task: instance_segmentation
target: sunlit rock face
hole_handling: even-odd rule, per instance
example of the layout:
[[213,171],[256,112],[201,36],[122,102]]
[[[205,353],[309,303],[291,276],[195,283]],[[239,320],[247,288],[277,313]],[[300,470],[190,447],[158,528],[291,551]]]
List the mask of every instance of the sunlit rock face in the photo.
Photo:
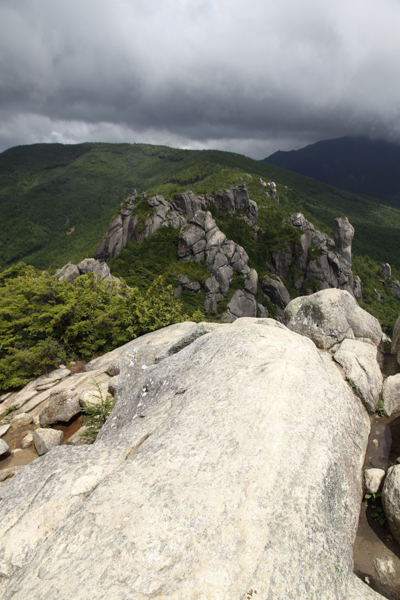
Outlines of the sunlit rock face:
[[362,468],[369,430],[369,418],[359,399],[353,394],[329,353],[319,351],[312,341],[269,319],[241,318],[230,324],[179,324],[139,338],[120,359],[117,404],[94,445],[84,447],[58,446],[22,470],[2,492],[0,507],[1,541],[0,545],[1,595],[3,599],[88,598],[187,600],[243,600],[250,592],[263,599],[370,599],[379,598],[352,574],[352,545],[356,532],[362,492]]

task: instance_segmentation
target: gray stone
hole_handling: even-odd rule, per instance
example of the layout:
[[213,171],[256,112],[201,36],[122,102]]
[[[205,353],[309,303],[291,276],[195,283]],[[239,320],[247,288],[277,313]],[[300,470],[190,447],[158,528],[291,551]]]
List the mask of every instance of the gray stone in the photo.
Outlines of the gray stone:
[[120,374],[120,368],[119,361],[115,361],[108,366],[105,372],[111,377],[114,377]]
[[[251,269],[250,273],[245,283],[245,290],[250,293],[254,295],[257,293],[258,275],[257,271],[255,269]],[[245,316],[249,316],[251,315],[247,315]]]
[[392,282],[392,291],[395,296],[399,299],[400,299],[400,282],[396,280]]
[[257,307],[256,302],[254,298],[251,294],[247,293],[247,294],[242,290],[237,290],[228,304],[228,308],[230,312],[233,316],[237,318],[244,317],[256,317],[257,311]]
[[271,301],[279,307],[284,309],[290,301],[290,295],[288,291],[278,276],[274,279],[266,275],[261,282],[261,287],[264,293],[269,297]]
[[395,465],[388,469],[382,493],[382,501],[385,514],[392,534],[398,543],[400,543],[400,501],[399,503],[400,495],[400,465]]
[[[94,445],[85,447],[62,446],[24,468],[5,488],[0,506],[0,557],[9,577],[0,579],[3,598],[12,600],[54,598],[59,594],[75,600],[110,598],[217,599],[242,600],[250,590],[257,590],[257,597],[278,600],[312,598],[328,600],[363,600],[380,598],[352,574],[352,543],[356,534],[362,491],[362,467],[368,440],[369,416],[347,386],[328,354],[319,352],[313,343],[269,319],[238,319],[233,325],[216,325],[197,338],[188,336],[184,345],[127,386]],[[122,378],[133,372],[128,361],[121,371]]]
[[194,292],[199,292],[201,289],[201,284],[197,281],[195,281],[184,285],[183,288],[186,290]]
[[37,429],[32,433],[34,446],[39,456],[41,456],[49,451],[56,446],[63,444],[63,435],[62,431],[51,429]]
[[274,266],[277,274],[285,279],[288,277],[291,263],[292,259],[292,252],[287,242],[285,242],[285,246],[283,248],[272,253],[272,257]]
[[386,263],[382,265],[382,272],[385,277],[390,278],[391,278],[391,267],[389,263]]
[[118,387],[118,376],[115,376],[111,378],[108,383],[108,390],[109,394],[114,397],[116,395]]
[[366,492],[372,494],[377,493],[380,487],[382,481],[385,476],[385,470],[376,468],[371,468],[364,471],[364,479]]
[[393,332],[392,339],[391,348],[391,352],[392,354],[396,354],[399,352],[400,348],[400,316],[399,316],[396,321]]
[[373,344],[351,339],[346,339],[340,344],[340,348],[334,354],[334,358],[342,367],[348,380],[353,382],[357,391],[371,412],[375,412],[375,406],[379,401],[382,388],[383,379],[380,367],[377,361],[377,348]]
[[361,302],[363,298],[362,293],[362,284],[361,280],[359,276],[358,275],[355,279],[354,284],[354,291],[353,289],[354,296],[357,300],[361,300]]
[[351,247],[355,231],[353,226],[349,222],[347,217],[342,218],[336,218],[335,221],[336,226],[335,231],[335,249],[338,254],[342,270],[348,277],[351,273]]
[[214,276],[209,278],[205,281],[205,286],[206,292],[208,292],[212,294],[216,294],[220,291],[220,287],[218,282],[215,278]]
[[80,412],[81,408],[78,397],[70,391],[63,390],[51,393],[50,396],[50,400],[48,406],[39,414],[39,421],[41,425],[48,425],[60,422],[68,422],[74,416]]
[[13,417],[10,424],[11,428],[15,428],[14,429],[28,425],[32,423],[33,419],[31,415],[26,413],[21,413]]
[[215,273],[215,277],[220,286],[220,290],[222,294],[226,294],[229,289],[230,283],[233,277],[233,271],[232,267],[228,266],[224,266],[219,268],[217,272]]
[[309,296],[297,298],[291,301],[284,312],[289,320],[288,328],[312,339],[319,348],[328,349],[345,339],[358,339],[362,341],[369,341],[378,347],[382,336],[382,331],[378,320],[360,307],[355,299],[346,291],[335,289],[331,289],[318,292]]
[[0,425],[0,437],[3,437],[7,432],[10,428],[10,424]]
[[30,432],[22,439],[21,444],[21,448],[24,449],[28,448],[29,447],[33,444],[33,434],[34,433]]
[[89,438],[85,437],[85,435],[87,431],[87,427],[83,426],[77,431],[67,440],[66,444],[68,445],[77,446],[81,446],[86,444],[91,441]]
[[1,456],[9,452],[9,447],[7,443],[4,440],[0,439],[0,456]]
[[257,304],[257,309],[260,317],[263,318],[268,318],[268,314],[269,314],[267,309],[261,304]]
[[383,398],[384,410],[387,416],[391,417],[395,415],[400,414],[400,373],[392,376],[388,376],[385,380],[383,384]]
[[323,255],[308,263],[306,271],[306,278],[314,279],[318,279],[324,281],[328,283],[330,287],[338,287],[339,284],[337,279],[331,266],[327,255]]
[[80,272],[77,266],[70,263],[66,264],[60,269],[56,271],[54,277],[61,281],[67,281],[68,283],[72,283],[80,276]]
[[87,274],[92,271],[95,276],[99,276],[103,279],[106,279],[110,274],[110,270],[106,263],[102,263],[97,260],[93,258],[86,258],[77,265],[79,270],[81,274]]

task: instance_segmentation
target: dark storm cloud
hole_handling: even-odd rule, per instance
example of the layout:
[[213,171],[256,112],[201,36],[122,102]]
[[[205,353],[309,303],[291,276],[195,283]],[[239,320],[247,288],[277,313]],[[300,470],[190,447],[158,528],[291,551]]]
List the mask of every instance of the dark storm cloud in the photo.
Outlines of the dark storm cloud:
[[282,0],[278,3],[271,0],[121,0],[71,0],[68,4],[50,0],[0,0],[0,150],[15,144],[42,141],[78,142],[92,140],[161,143],[189,148],[212,147],[242,152],[260,159],[278,148],[298,147],[319,139],[357,134],[400,140],[400,43],[398,33],[400,5],[396,0],[340,0],[330,4],[316,0]]

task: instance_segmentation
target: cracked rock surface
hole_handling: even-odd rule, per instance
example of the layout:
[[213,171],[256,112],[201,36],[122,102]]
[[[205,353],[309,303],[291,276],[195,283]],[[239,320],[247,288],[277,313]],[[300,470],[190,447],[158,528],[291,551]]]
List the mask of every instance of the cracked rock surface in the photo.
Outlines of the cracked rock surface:
[[360,400],[350,390],[329,353],[322,352],[308,339],[269,319],[241,318],[230,324],[179,324],[137,339],[120,363],[119,400],[94,446],[58,446],[20,471],[0,494],[0,596],[6,600],[55,598],[133,600],[242,600],[251,589],[263,600],[303,599],[368,600],[380,598],[352,574],[352,553],[362,492],[362,466],[369,433],[369,418]]

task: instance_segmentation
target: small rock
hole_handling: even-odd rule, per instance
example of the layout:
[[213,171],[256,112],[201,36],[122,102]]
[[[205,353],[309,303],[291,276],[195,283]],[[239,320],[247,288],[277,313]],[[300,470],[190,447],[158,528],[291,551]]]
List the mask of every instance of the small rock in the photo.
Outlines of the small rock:
[[28,448],[33,442],[33,436],[32,432],[29,432],[22,440],[21,444],[21,448],[24,449]]
[[400,373],[395,375],[387,377],[384,382],[383,387],[383,400],[384,410],[386,414],[390,417],[396,414],[400,413]]
[[392,576],[396,575],[396,571],[394,565],[393,559],[389,557],[385,558],[375,558],[373,561],[374,567],[377,573],[380,580],[384,581]]
[[83,426],[78,430],[67,440],[66,444],[71,445],[84,445],[88,442],[87,441],[84,436],[85,432],[87,431],[87,427]]
[[376,468],[372,468],[364,471],[364,475],[366,491],[372,494],[377,492],[385,475],[385,470]]
[[117,392],[118,380],[118,376],[115,376],[110,379],[108,383],[108,392],[114,397]]
[[54,447],[63,444],[63,435],[62,431],[55,430],[45,428],[47,429],[38,429],[33,432],[33,442],[37,452],[39,456],[44,454]]
[[33,419],[31,415],[27,413],[19,413],[21,414],[15,416],[11,421],[10,426],[11,424],[11,428],[17,428],[28,425],[32,423]]
[[50,396],[50,401],[48,406],[39,414],[39,421],[41,425],[48,424],[53,424],[57,422],[67,422],[74,416],[80,412],[81,408],[78,397],[71,397],[71,392],[64,391],[53,392]]
[[119,362],[114,362],[110,364],[107,369],[106,372],[110,377],[114,377],[120,374],[120,369]]
[[10,427],[10,426],[11,425],[8,424],[0,426],[0,437],[2,437],[6,434]]
[[9,447],[7,443],[4,440],[0,439],[0,456],[9,452]]
[[375,439],[374,440],[373,438],[372,443],[375,448],[379,448],[380,445],[379,440]]

